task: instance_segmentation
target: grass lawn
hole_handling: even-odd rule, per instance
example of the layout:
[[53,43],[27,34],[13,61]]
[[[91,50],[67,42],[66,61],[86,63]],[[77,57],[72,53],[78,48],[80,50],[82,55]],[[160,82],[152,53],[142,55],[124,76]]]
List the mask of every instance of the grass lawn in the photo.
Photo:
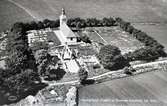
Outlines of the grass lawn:
[[79,54],[79,56],[83,56],[96,55],[97,53],[95,49],[94,49],[92,45],[87,45],[89,46],[79,46],[77,47]]
[[[144,45],[134,38],[129,34],[123,31],[122,30],[122,29],[116,26],[112,27],[100,27],[90,28],[86,29],[88,33],[87,34],[90,38],[91,39],[96,42],[103,43],[105,43],[99,36],[100,35],[105,41],[109,44],[114,45],[118,47],[119,47],[122,52],[122,53],[126,53],[130,51],[133,51],[140,48],[144,46]],[[97,33],[96,33],[89,30],[90,29],[97,30]],[[98,32],[100,34],[98,35],[99,34],[97,34]]]

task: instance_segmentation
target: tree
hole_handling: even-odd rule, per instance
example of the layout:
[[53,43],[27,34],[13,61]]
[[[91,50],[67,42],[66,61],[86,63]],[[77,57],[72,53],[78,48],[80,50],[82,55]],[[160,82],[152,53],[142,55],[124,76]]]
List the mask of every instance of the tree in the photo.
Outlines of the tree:
[[102,19],[102,22],[103,26],[113,26],[115,23],[115,21],[112,17],[108,18],[107,19],[106,17]]
[[45,28],[44,25],[44,23],[40,21],[37,23],[37,25],[38,29],[42,29]]
[[92,43],[89,37],[85,34],[83,35],[81,35],[80,38],[83,42],[88,43],[92,44],[90,43]]
[[130,33],[131,35],[133,33],[134,27],[131,25],[128,26],[126,31]]
[[17,52],[14,52],[7,56],[9,57],[5,59],[6,64],[7,68],[10,68],[8,69],[13,70],[13,73],[17,71],[20,72],[22,70],[26,69],[28,64],[27,63],[28,60],[27,55],[22,54],[24,53],[19,52],[15,51]]
[[24,24],[22,23],[15,23],[11,29],[10,33],[8,35],[7,43],[6,47],[6,51],[8,55],[8,58],[5,59],[7,68],[13,71],[13,74],[17,74],[16,73],[26,69],[27,68],[29,68],[29,60],[33,60],[33,56],[31,51],[28,47],[28,39],[26,35],[26,32],[24,28]]
[[47,78],[44,79],[47,80],[56,80],[56,81],[61,79],[62,77],[63,79],[63,75],[64,76],[66,72],[64,71],[65,70],[58,67],[57,69],[49,69],[48,73]]
[[15,91],[17,93],[21,92],[25,89],[27,88],[31,88],[31,86],[34,82],[35,84],[35,81],[40,81],[39,75],[37,73],[30,69],[26,69],[26,70],[16,75],[14,75],[8,78],[6,78],[4,83],[6,87],[7,88],[11,91]]
[[60,59],[56,56],[51,56],[47,51],[47,50],[42,49],[35,52],[35,58],[38,70],[39,75],[44,76],[48,73],[49,73],[49,69],[50,71],[49,66],[50,65],[51,65],[55,66],[59,60]]
[[38,65],[38,64],[42,63],[43,60],[47,58],[48,52],[47,54],[47,50],[43,49],[36,51],[34,56],[36,60],[36,64]]
[[130,69],[129,71],[129,67],[125,67],[124,69],[124,73],[128,75],[133,75],[133,73]]
[[76,29],[79,30],[82,28],[81,23],[79,21],[76,26]]
[[47,53],[47,50],[41,49],[42,50],[37,50],[35,53],[35,57],[34,55],[36,62],[36,63],[38,66],[38,72],[41,76],[42,75],[46,72],[46,68],[48,64],[48,59],[47,58],[51,56]]
[[123,68],[125,66],[129,65],[128,61],[121,55],[121,52],[119,48],[115,46],[110,45],[107,45],[103,46],[100,50],[98,57],[101,63],[104,67],[104,68],[112,70],[115,70]]

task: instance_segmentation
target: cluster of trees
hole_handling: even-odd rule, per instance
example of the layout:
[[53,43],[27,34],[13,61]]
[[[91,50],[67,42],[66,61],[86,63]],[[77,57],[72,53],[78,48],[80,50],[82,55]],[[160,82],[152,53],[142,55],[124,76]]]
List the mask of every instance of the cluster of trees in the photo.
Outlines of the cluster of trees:
[[4,85],[5,87],[9,88],[9,90],[16,93],[16,94],[20,94],[29,89],[31,89],[32,85],[36,84],[35,83],[35,81],[39,81],[40,79],[38,73],[35,72],[31,69],[26,69],[26,70],[13,76],[6,79],[5,78]]
[[[26,70],[19,73],[15,75],[10,76],[10,75],[7,74],[12,72],[10,71],[12,70],[5,69],[7,70],[3,69],[0,69],[0,84],[1,98],[2,100],[0,101],[0,105],[8,104],[11,103],[16,102],[24,98],[29,95],[34,95],[41,89],[47,86],[46,84],[40,83],[39,75],[34,70],[30,69],[26,69]],[[11,100],[13,101],[9,100],[10,95],[11,96],[15,96],[17,97],[16,100]]]
[[38,49],[35,53],[35,57],[38,70],[39,75],[43,77],[47,80],[59,80],[63,77],[66,72],[62,69],[60,67],[56,68],[51,68],[54,67],[57,63],[58,65],[59,58],[56,56],[52,56],[49,54],[48,54],[47,50],[43,49],[39,50]]
[[115,70],[124,68],[125,66],[129,66],[129,64],[127,60],[123,57],[119,48],[115,46],[110,45],[106,45],[104,46],[100,49],[100,51],[98,57],[100,61],[100,62],[104,67],[104,68],[112,70]]
[[145,60],[149,61],[159,58],[157,57],[161,57],[166,56],[166,53],[164,51],[164,46],[159,43],[153,38],[148,35],[144,32],[135,28],[128,22],[127,22],[120,18],[116,18],[115,20],[117,25],[119,26],[125,31],[131,34],[132,34],[132,36],[141,42],[145,45],[145,48],[142,48],[133,52],[134,53],[129,52],[129,53],[125,55],[126,58],[131,61],[138,60]]
[[12,71],[13,73],[16,72],[16,74],[20,72],[25,70],[26,69],[31,69],[36,70],[34,69],[35,67],[35,59],[32,53],[31,49],[29,49],[28,44],[28,39],[26,35],[26,33],[23,28],[23,24],[21,23],[15,23],[12,28],[10,32],[7,37],[8,37],[7,40],[6,51],[8,55],[8,57],[5,61],[6,63],[6,67]]
[[83,42],[91,44],[92,42],[89,37],[85,34],[79,34],[79,37],[77,38],[77,42],[83,41]]
[[5,60],[6,65],[6,69],[0,69],[0,82],[1,84],[0,89],[3,88],[5,89],[5,92],[13,93],[19,96],[24,94],[22,94],[23,92],[28,95],[30,95],[24,92],[30,92],[30,89],[34,88],[36,84],[37,81],[39,85],[40,81],[41,83],[40,78],[38,72],[35,70],[37,70],[36,66],[35,59],[31,50],[30,48],[29,50],[28,43],[26,33],[26,32],[23,27],[25,25],[21,23],[15,23],[11,29],[7,37],[6,53],[8,54],[7,58]]
[[125,58],[129,61],[141,60],[148,61],[153,61],[159,58],[160,57],[165,57],[166,55],[166,53],[161,49],[154,48],[148,47],[146,45],[146,47],[133,51],[135,52],[130,52],[124,55]]

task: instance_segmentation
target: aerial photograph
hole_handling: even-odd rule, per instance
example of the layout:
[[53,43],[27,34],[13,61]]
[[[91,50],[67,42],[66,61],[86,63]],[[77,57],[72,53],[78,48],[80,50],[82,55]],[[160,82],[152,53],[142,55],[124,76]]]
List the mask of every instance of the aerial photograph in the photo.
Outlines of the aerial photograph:
[[0,106],[167,106],[167,0],[0,0]]

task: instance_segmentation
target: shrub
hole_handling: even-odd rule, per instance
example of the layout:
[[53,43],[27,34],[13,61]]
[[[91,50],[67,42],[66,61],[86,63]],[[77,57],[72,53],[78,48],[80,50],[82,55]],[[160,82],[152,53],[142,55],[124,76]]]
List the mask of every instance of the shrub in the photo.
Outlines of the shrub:
[[133,75],[133,74],[129,69],[129,67],[125,67],[124,69],[124,73],[128,75]]
[[112,70],[115,70],[123,68],[125,66],[129,65],[128,61],[121,55],[121,52],[119,48],[115,46],[110,45],[107,45],[103,46],[100,50],[98,57],[101,63],[104,67],[104,68]]
[[52,69],[48,71],[47,79],[46,77],[45,80],[50,80],[48,81],[56,80],[56,81],[61,79],[61,77],[62,79],[66,72],[62,69],[58,68],[56,69]]
[[93,69],[96,69],[101,68],[100,64],[95,64],[94,66],[93,64]]
[[79,78],[80,82],[81,82],[87,79],[88,75],[88,73],[84,68],[80,68],[79,72],[78,73]]
[[49,65],[54,66],[58,63],[59,59],[57,56],[51,56],[47,51],[47,50],[42,49],[35,52],[35,58],[38,70],[39,75],[44,76],[48,73],[49,73],[50,70]]
[[[80,35],[80,40],[86,43],[92,44],[90,43],[92,43],[90,39],[87,35],[82,35],[81,37]],[[79,39],[78,40],[79,42]]]
[[91,79],[87,80],[82,80],[81,83],[83,85],[90,85],[95,83],[95,80]]

